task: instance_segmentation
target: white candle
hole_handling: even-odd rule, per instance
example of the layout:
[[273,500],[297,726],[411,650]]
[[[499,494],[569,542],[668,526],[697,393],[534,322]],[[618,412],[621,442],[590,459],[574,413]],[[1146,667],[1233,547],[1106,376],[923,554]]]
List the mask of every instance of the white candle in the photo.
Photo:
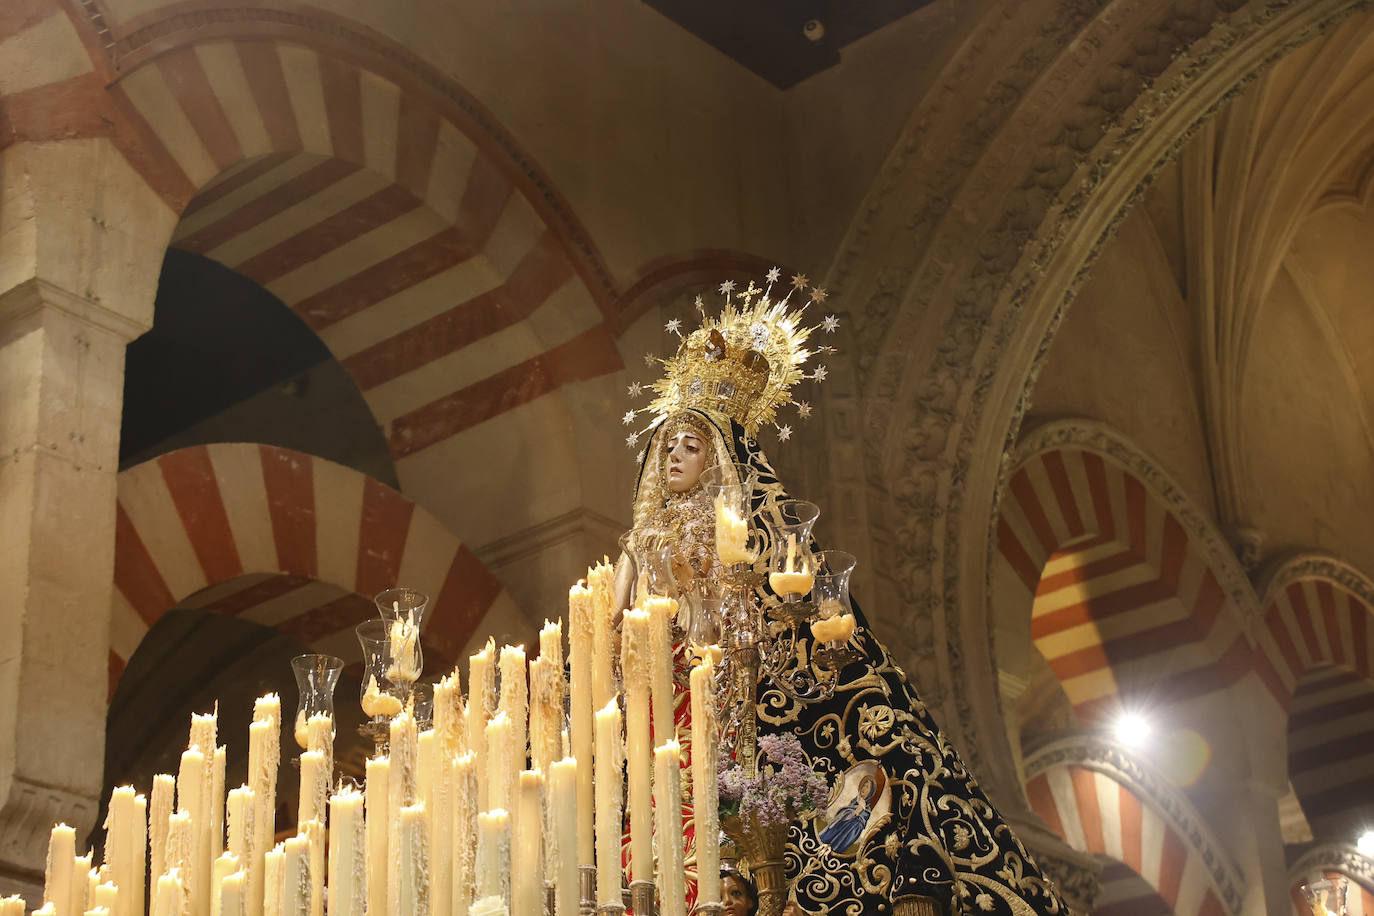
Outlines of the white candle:
[[719,846],[713,841],[719,834],[716,760],[718,739],[715,717],[715,685],[714,662],[708,653],[690,675],[692,723],[692,740],[691,755],[696,845],[698,869],[698,904],[720,903]]
[[364,841],[364,797],[357,789],[344,788],[330,797],[328,867],[328,916],[363,916],[366,899],[365,850]]
[[457,914],[467,913],[474,897],[474,874],[476,847],[476,798],[475,757],[470,751],[452,760],[451,765],[453,796],[451,831],[453,839],[451,874],[452,882],[451,912]]
[[748,522],[732,507],[726,504],[723,493],[715,498],[715,529],[717,553],[722,563],[726,564],[741,563],[752,563],[755,557],[747,550],[748,536]]
[[332,716],[327,713],[318,713],[309,717],[305,722],[307,740],[304,749],[322,753],[332,763],[335,726]]
[[77,911],[73,905],[73,874],[75,855],[75,829],[61,822],[52,828],[45,870],[44,902],[52,907],[57,916],[73,916]]
[[210,760],[217,745],[217,702],[212,712],[205,714],[192,714],[191,719],[188,748],[198,749],[206,760]]
[[229,853],[224,853],[215,859],[212,866],[212,884],[213,892],[211,896],[211,916],[223,916],[221,909],[222,897],[221,890],[225,879],[239,871],[238,858]]
[[621,847],[623,832],[621,786],[621,766],[623,758],[620,712],[616,702],[613,698],[605,707],[596,712],[595,794],[595,813],[597,884],[597,902],[599,906],[621,904]]
[[681,812],[680,749],[678,742],[673,739],[655,749],[655,765],[654,796],[656,815],[658,859],[658,886],[660,894],[660,916],[685,916],[685,904],[684,849]]
[[497,809],[478,814],[476,879],[478,885],[475,895],[478,899],[486,897],[497,897],[504,901],[509,900],[510,860],[510,841],[509,818],[505,810]]
[[426,801],[430,822],[430,911],[437,916],[449,916],[452,910],[453,876],[453,784],[452,761],[466,750],[467,741],[462,698],[459,688],[459,675],[456,667],[453,672],[439,681],[434,688],[434,730],[437,741],[432,790]]
[[177,799],[178,813],[188,815],[192,825],[189,855],[183,870],[184,882],[189,890],[191,905],[191,916],[208,916],[210,900],[211,860],[209,856],[209,801],[210,782],[207,776],[209,762],[197,746],[183,752],[177,782]]
[[514,916],[544,916],[545,897],[541,842],[544,828],[543,809],[544,776],[539,770],[524,770],[519,775],[517,794],[518,817],[514,820],[515,837],[512,853],[512,899],[511,910]]
[[184,895],[180,874],[176,869],[158,877],[151,906],[151,916],[181,916],[181,901]]
[[181,880],[180,884],[185,904],[189,909],[191,889],[184,878],[191,871],[194,845],[194,828],[191,814],[179,811],[168,818],[169,825],[167,844],[167,870],[176,869]]
[[265,854],[263,872],[264,894],[262,905],[263,916],[283,916],[284,908],[283,902],[284,886],[284,845],[279,843]]
[[[592,664],[592,612],[590,591],[580,582],[569,591],[569,647],[571,671],[570,684],[571,716],[570,731],[571,755],[581,762],[577,775],[577,805],[580,812],[591,812],[593,805],[593,782],[592,775],[593,743]],[[594,833],[591,817],[583,817],[578,820],[576,859],[579,864],[591,866],[594,862]]]
[[603,562],[589,571],[587,580],[592,602],[592,701],[594,708],[599,709],[615,696],[614,667],[616,652],[616,645],[614,621],[615,612],[613,594],[613,570]]
[[324,819],[330,774],[323,754],[318,751],[306,751],[299,755],[300,773],[298,823]]
[[539,657],[530,663],[530,755],[532,766],[547,773],[549,766],[563,755],[561,739],[566,691],[561,640],[562,624],[545,621],[540,637],[541,648]]
[[[227,851],[240,859],[240,867],[245,871],[245,883],[249,856],[252,847],[253,827],[252,823],[254,802],[252,789],[245,785],[229,791],[227,803],[228,839]],[[242,891],[246,896],[247,888],[246,882]]]
[[487,783],[487,757],[485,728],[494,711],[495,672],[494,663],[495,646],[493,640],[489,638],[484,648],[470,657],[469,694],[466,719],[469,746],[475,755],[476,789],[476,806],[479,811],[487,810],[489,798]]
[[361,706],[364,714],[371,718],[394,716],[401,711],[403,705],[399,698],[381,689],[374,675],[370,677],[361,699]]
[[129,842],[132,853],[131,862],[132,880],[127,913],[131,916],[140,916],[144,911],[144,903],[146,895],[148,839],[148,805],[146,796],[139,794],[134,796],[132,816],[128,829]]
[[[427,876],[438,868],[438,863],[430,861],[433,855],[431,815],[440,790],[438,768],[438,740],[436,732],[431,728],[420,732],[418,739],[416,790],[415,804],[421,809],[419,815],[424,821],[426,872]],[[426,876],[425,897],[427,907],[432,907],[432,881]]]
[[283,845],[281,911],[281,916],[307,916],[310,912],[311,882],[309,875],[309,865],[310,851],[308,838],[299,834],[285,840]]
[[427,837],[427,817],[424,804],[421,802],[401,809],[399,840],[401,867],[397,909],[391,911],[391,916],[430,916],[428,888],[429,860]]
[[118,907],[119,888],[114,882],[103,882],[96,886],[92,905],[86,912],[97,909],[103,910],[108,914],[113,914]]
[[579,916],[578,858],[576,854],[578,827],[577,790],[579,762],[576,758],[568,757],[551,764],[548,796],[552,817],[551,833],[556,837],[555,916]]
[[492,808],[508,809],[511,805],[512,779],[512,724],[505,711],[500,711],[486,725],[487,775],[487,799]]
[[324,916],[324,892],[326,873],[325,825],[322,818],[301,823],[298,828],[298,836],[305,840],[307,847],[307,874],[309,886],[309,895],[308,900],[310,916]]
[[509,910],[502,898],[493,896],[483,898],[473,903],[469,912],[469,916],[508,916]]
[[[0,916],[24,916],[26,909],[26,905],[24,899],[17,894],[0,900]],[[98,914],[98,916],[108,916],[108,914]]]
[[85,911],[90,899],[90,890],[91,884],[89,874],[93,853],[89,852],[82,856],[76,856],[73,861],[71,904],[73,913]]
[[855,629],[855,619],[852,614],[842,613],[835,616],[816,620],[811,625],[811,631],[814,638],[819,641],[824,642],[848,641]]
[[243,916],[244,911],[245,873],[241,871],[225,876],[219,885],[218,893],[219,909],[219,916]]
[[[211,885],[213,858],[218,855],[222,839],[215,841],[215,828],[222,830],[223,795],[218,798],[219,815],[214,814],[217,806],[214,791],[214,761],[217,748],[217,704],[210,714],[192,714],[190,729],[190,748],[198,752],[201,759],[201,788],[197,807],[192,809],[195,828],[194,841],[194,865],[190,874],[192,911],[195,916],[208,916],[214,889]],[[182,788],[179,775],[178,787],[179,805]],[[222,792],[223,782],[221,778],[220,787]]]
[[622,672],[625,695],[626,754],[628,774],[628,806],[630,822],[630,857],[631,877],[633,881],[653,881],[651,780],[652,754],[650,742],[650,684],[649,639],[650,613],[644,610],[627,610],[622,618]]
[[175,778],[169,774],[158,774],[154,776],[150,803],[149,820],[150,846],[150,871],[151,881],[156,882],[167,870],[166,854],[167,850],[168,820],[173,811],[175,788]]
[[428,805],[432,799],[436,780],[437,736],[432,728],[419,731],[417,749],[416,782],[416,800],[424,802]]
[[[509,720],[508,746],[505,752],[503,777],[505,781],[504,795],[501,801],[488,800],[491,807],[504,806],[511,814],[512,838],[518,837],[523,810],[517,799],[520,772],[525,768],[528,746],[529,701],[526,654],[523,645],[515,646],[506,645],[502,648],[499,663],[501,677],[498,715],[504,714]],[[513,912],[519,913],[513,906]]]
[[[225,833],[225,772],[227,757],[227,746],[219,746],[214,751],[210,769],[209,822],[210,840],[207,854],[211,857],[216,857],[224,851]],[[212,896],[218,888],[212,888]]]
[[509,772],[508,781],[509,791],[513,791],[518,779],[518,774],[524,767],[527,754],[529,703],[525,652],[523,646],[504,646],[501,651],[499,664],[501,676],[500,700],[498,710],[505,713],[510,722],[510,756],[507,761]]
[[[136,816],[136,792],[131,786],[119,786],[112,790],[106,822],[105,863],[116,890],[115,895],[107,902],[96,901],[98,905],[107,905],[116,916],[131,916],[134,912],[134,898],[135,884],[143,865],[141,849],[138,854],[139,862],[135,865],[134,831]],[[141,912],[144,903],[140,896],[136,908]]]
[[374,914],[385,914],[388,889],[388,841],[389,827],[390,765],[389,758],[384,756],[369,759],[366,763],[365,807],[366,815],[367,868],[366,885],[367,912]]
[[394,717],[390,724],[390,757],[388,823],[389,840],[388,849],[388,868],[387,913],[398,916],[403,868],[400,841],[402,810],[416,802],[416,789],[418,738],[415,719],[407,709]]
[[246,902],[247,916],[261,916],[265,899],[265,856],[272,847],[275,835],[276,784],[280,757],[281,710],[279,696],[274,693],[257,698],[250,730],[248,783],[253,793],[253,842],[247,865],[248,887]]
[[644,603],[650,617],[649,631],[650,687],[652,709],[654,742],[661,743],[676,737],[674,713],[673,671],[674,657],[672,639],[672,626],[678,612],[678,604],[674,599],[651,595]]

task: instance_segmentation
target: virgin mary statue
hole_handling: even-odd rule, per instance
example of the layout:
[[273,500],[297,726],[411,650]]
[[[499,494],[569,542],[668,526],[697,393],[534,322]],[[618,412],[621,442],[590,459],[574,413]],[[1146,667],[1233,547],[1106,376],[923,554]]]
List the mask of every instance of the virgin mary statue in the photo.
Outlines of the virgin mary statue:
[[[830,802],[817,817],[791,824],[785,869],[797,906],[806,913],[866,915],[958,913],[1059,914],[1068,910],[948,742],[855,603],[856,627],[847,644],[850,661],[837,672],[833,696],[807,703],[766,679],[758,686],[758,731],[797,735],[812,767],[830,785]],[[706,468],[742,462],[758,473],[752,498],[753,524],[764,541],[757,566],[763,571],[778,503],[789,496],[754,437],[760,425],[775,422],[777,409],[792,403],[790,390],[803,378],[823,379],[825,372],[802,370],[815,351],[806,348],[807,337],[819,328],[834,329],[833,317],[817,327],[803,327],[801,310],[770,300],[774,270],[764,291],[751,285],[732,300],[732,284],[721,286],[727,300],[722,313],[683,338],[676,356],[664,361],[665,375],[652,386],[657,396],[645,411],[652,414],[636,487],[633,536],[668,543],[677,583],[690,608],[709,596],[715,563],[714,508],[699,479]],[[808,657],[812,638],[804,624],[797,657]],[[764,578],[756,593],[760,603],[777,602]]]

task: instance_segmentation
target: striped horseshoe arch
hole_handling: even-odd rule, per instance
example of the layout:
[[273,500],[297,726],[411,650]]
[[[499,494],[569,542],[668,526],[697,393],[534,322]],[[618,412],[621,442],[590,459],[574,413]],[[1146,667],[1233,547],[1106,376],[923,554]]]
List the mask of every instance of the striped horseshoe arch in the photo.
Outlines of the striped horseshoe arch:
[[1289,712],[1288,735],[1289,777],[1312,830],[1319,840],[1347,837],[1374,819],[1374,662],[1370,633],[1374,628],[1374,584],[1344,561],[1326,555],[1307,554],[1291,558],[1272,571],[1266,581],[1264,624],[1258,635],[1254,667],[1279,704]]
[[998,577],[1020,593],[1012,605],[1030,609],[1032,640],[1056,674],[1081,720],[1088,721],[1133,691],[1148,690],[1156,701],[1190,699],[1228,686],[1248,671],[1251,650],[1242,627],[1243,608],[1254,603],[1253,591],[1221,536],[1154,462],[1107,427],[1087,421],[1063,421],[1034,430],[1022,444],[1004,494],[997,523],[998,560],[1008,574]]
[[477,557],[433,517],[394,490],[354,470],[316,457],[273,446],[238,443],[188,447],[128,469],[118,476],[115,577],[110,656],[112,687],[146,632],[174,606],[199,607],[235,614],[274,628],[318,650],[349,657],[358,653],[351,627],[377,614],[370,596],[399,583],[417,588],[432,596],[421,641],[445,665],[456,660],[483,626],[519,631],[529,628],[523,614]]
[[399,72],[383,75],[339,54],[265,38],[208,40],[148,55],[110,88],[186,198],[171,245],[212,259],[263,285],[314,330],[353,377],[386,437],[402,482],[451,525],[456,524],[469,497],[485,512],[493,487],[465,490],[491,454],[518,453],[530,428],[561,428],[569,423],[558,402],[540,398],[570,384],[623,369],[609,320],[614,300],[594,251],[562,203],[512,141],[486,116]]
[[1149,909],[1152,896],[1157,896],[1174,916],[1233,916],[1240,911],[1242,882],[1239,872],[1227,862],[1199,814],[1178,790],[1132,764],[1115,749],[1098,739],[1072,738],[1050,744],[1027,761],[1027,795],[1034,811],[1073,849],[1109,858],[1131,869],[1152,891],[1147,893],[1115,869],[1116,885],[1138,888],[1133,906],[1130,898],[1111,901],[1121,912],[1134,914]]

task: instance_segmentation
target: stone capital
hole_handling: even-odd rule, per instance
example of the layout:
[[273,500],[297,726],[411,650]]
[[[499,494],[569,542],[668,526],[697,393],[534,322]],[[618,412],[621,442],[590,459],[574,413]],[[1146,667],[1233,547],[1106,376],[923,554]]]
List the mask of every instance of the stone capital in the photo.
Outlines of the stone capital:
[[150,329],[152,322],[129,316],[36,276],[0,292],[0,344],[14,335],[36,327],[43,322],[46,313],[55,312],[79,323],[113,335],[126,344]]

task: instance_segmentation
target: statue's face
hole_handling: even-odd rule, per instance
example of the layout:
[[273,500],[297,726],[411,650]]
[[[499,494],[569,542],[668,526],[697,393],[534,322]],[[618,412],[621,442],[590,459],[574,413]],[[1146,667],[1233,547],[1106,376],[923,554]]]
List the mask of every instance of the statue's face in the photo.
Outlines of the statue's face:
[[696,434],[690,430],[680,430],[668,442],[666,476],[667,486],[672,492],[681,493],[690,490],[697,482],[706,464],[706,443]]

